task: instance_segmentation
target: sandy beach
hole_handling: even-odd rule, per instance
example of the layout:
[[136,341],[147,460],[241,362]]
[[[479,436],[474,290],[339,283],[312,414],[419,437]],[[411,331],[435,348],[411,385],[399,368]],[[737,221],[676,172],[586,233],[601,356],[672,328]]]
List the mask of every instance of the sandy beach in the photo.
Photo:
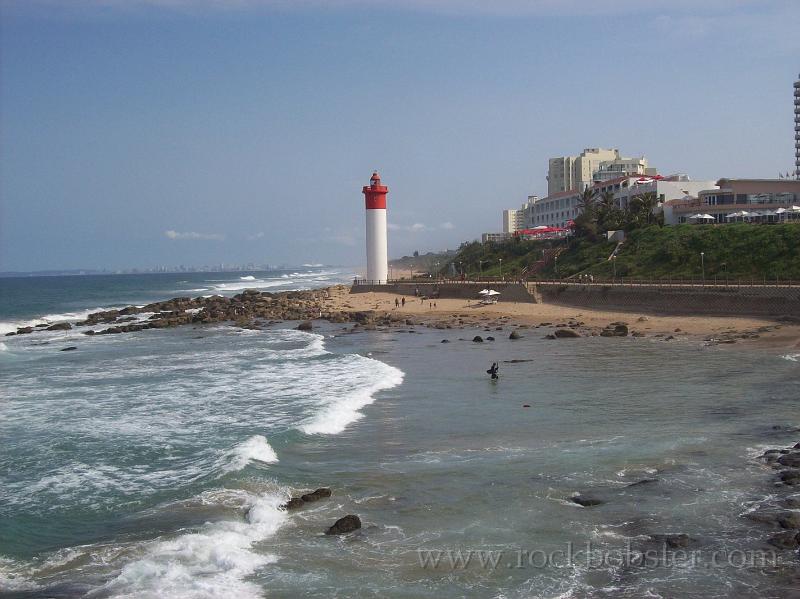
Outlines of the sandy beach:
[[800,325],[756,317],[662,315],[646,314],[642,312],[593,310],[584,308],[549,304],[502,302],[491,305],[480,305],[477,300],[443,299],[422,302],[413,296],[406,296],[406,305],[399,308],[395,308],[395,299],[402,296],[386,293],[351,293],[348,286],[329,287],[330,298],[327,308],[335,310],[377,311],[408,316],[425,323],[453,320],[460,320],[464,326],[482,325],[487,322],[503,319],[509,324],[535,326],[544,323],[582,323],[579,328],[587,334],[597,333],[612,323],[626,322],[632,331],[643,336],[686,337],[721,340],[726,343],[745,342],[752,346],[794,349],[800,348]]

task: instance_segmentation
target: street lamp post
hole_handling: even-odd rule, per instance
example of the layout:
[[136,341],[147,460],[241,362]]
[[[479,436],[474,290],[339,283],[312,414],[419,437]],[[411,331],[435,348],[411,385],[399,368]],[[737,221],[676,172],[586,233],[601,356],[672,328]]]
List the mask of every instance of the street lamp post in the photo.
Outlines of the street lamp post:
[[704,252],[700,252],[701,262],[702,281],[702,285],[705,286],[705,280],[704,259]]
[[436,273],[437,279],[440,277],[439,266],[440,266],[440,262],[438,261],[435,262],[436,269]]
[[612,256],[613,273],[613,277],[612,282],[615,282],[616,278],[616,261],[617,257],[616,255]]
[[501,280],[503,278],[502,269],[502,258],[500,258],[499,261],[499,270]]
[[462,263],[461,261],[458,262],[459,266],[459,275],[463,278],[464,275]]
[[728,284],[728,275],[727,264],[726,262],[722,264],[722,265],[724,269],[725,281],[725,285],[727,288]]
[[413,281],[413,264],[410,264],[410,277]]
[[554,256],[555,265],[554,266],[556,275],[557,277],[559,272],[558,265],[558,255]]

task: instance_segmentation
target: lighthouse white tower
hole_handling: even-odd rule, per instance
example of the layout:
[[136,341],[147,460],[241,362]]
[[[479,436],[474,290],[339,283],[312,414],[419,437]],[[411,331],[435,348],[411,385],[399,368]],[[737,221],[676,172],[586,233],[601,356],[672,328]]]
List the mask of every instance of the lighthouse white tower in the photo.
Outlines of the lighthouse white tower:
[[366,213],[366,239],[367,261],[367,280],[376,284],[386,284],[388,277],[387,223],[386,206],[386,196],[388,192],[388,187],[381,184],[380,175],[374,171],[369,186],[364,186],[361,192],[365,195]]

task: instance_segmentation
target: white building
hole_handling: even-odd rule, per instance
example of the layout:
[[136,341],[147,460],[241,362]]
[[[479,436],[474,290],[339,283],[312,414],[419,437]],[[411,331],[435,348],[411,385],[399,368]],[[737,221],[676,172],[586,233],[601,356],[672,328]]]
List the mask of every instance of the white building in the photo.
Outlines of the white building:
[[605,180],[627,174],[636,175],[656,175],[656,169],[649,166],[645,157],[633,158],[622,157],[617,149],[587,148],[577,156],[563,156],[549,159],[547,180],[548,184],[548,198],[558,193],[574,190],[582,191],[599,180]]
[[[688,196],[695,196],[701,191],[715,187],[715,181],[691,181],[687,175],[677,174],[666,177],[635,176],[629,175],[596,183],[591,188],[595,193],[595,201],[599,200],[600,193],[613,192],[615,205],[619,208],[626,209],[634,197],[647,193],[654,193],[660,206],[668,200],[682,199]],[[574,220],[580,213],[581,192],[573,190],[551,195],[536,202],[533,209],[533,226],[566,227],[569,220]]]

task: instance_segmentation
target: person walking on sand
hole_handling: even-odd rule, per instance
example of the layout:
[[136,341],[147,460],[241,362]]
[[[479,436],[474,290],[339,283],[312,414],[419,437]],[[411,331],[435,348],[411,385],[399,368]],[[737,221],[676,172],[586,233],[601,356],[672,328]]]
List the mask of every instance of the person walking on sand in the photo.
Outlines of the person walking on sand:
[[402,297],[401,299],[401,303],[402,307],[404,307],[406,302],[405,297]]
[[395,307],[398,308],[400,304],[399,300],[397,299],[399,298],[395,298]]

